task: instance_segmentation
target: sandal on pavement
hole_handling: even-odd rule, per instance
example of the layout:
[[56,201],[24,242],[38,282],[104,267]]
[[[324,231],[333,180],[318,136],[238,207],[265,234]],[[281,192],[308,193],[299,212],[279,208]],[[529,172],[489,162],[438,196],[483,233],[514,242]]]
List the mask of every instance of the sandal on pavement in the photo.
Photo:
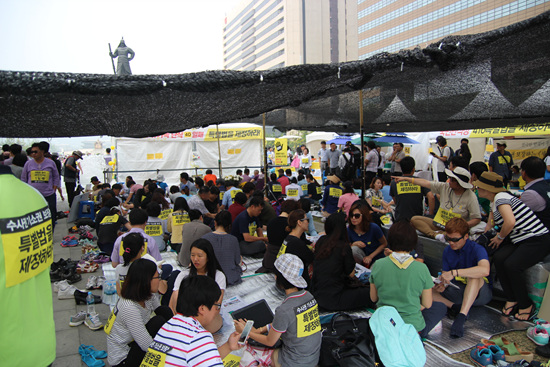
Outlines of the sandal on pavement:
[[95,349],[93,345],[87,345],[81,344],[79,347],[79,352],[81,355],[87,351],[88,352],[95,358],[98,359],[102,359],[107,358],[107,352],[102,350],[100,351]]

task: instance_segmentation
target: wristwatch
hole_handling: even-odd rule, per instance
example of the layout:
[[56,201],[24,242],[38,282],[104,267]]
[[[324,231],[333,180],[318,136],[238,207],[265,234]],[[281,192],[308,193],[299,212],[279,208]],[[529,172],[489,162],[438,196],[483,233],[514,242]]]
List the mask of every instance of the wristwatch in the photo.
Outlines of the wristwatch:
[[501,240],[504,240],[506,238],[501,237],[499,232],[498,234],[497,232],[497,238]]

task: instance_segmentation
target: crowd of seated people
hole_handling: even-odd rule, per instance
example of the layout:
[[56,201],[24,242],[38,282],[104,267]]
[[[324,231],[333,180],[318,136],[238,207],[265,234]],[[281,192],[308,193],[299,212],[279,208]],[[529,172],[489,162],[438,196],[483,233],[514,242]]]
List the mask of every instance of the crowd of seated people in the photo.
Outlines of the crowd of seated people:
[[[525,271],[550,254],[548,227],[550,223],[550,186],[544,178],[548,167],[541,158],[529,157],[520,164],[519,175],[526,182],[525,191],[519,198],[505,187],[505,181],[516,176],[504,177],[482,162],[466,163],[461,156],[449,157],[445,141],[440,139],[435,156],[439,182],[415,176],[415,160],[411,157],[393,158],[396,174],[392,178],[375,176],[368,182],[365,200],[354,189],[355,183],[342,181],[336,170],[321,184],[312,176],[307,158],[300,158],[301,165],[297,170],[281,169],[268,175],[261,170],[251,171],[247,168],[235,175],[221,179],[208,170],[203,177],[194,177],[182,172],[179,185],[167,186],[162,175],[138,185],[129,175],[124,183],[109,185],[95,182],[94,198],[99,204],[95,223],[101,250],[109,253],[118,278],[119,314],[108,337],[111,365],[128,365],[143,357],[154,341],[186,344],[201,336],[208,340],[204,352],[216,360],[235,348],[235,334],[218,350],[210,339],[222,324],[219,310],[226,288],[241,283],[243,256],[263,259],[259,272],[276,274],[272,282],[285,292],[286,297],[271,326],[253,330],[251,338],[271,346],[280,338],[306,347],[274,352],[273,361],[287,363],[303,358],[304,365],[316,365],[321,338],[297,335],[286,302],[315,304],[320,311],[338,311],[393,306],[424,338],[446,314],[453,319],[451,337],[462,337],[472,307],[484,305],[491,301],[494,277],[498,278],[506,299],[501,314],[521,320],[533,319],[537,309],[527,294]],[[439,277],[433,280],[424,261],[423,245],[427,239],[440,241],[444,248]],[[182,272],[165,269],[156,265],[165,249],[175,250]],[[311,213],[311,205],[320,205],[324,228],[319,238]],[[355,275],[356,263],[371,269],[370,283],[362,283]],[[179,327],[194,330],[189,340],[173,338]],[[166,356],[187,364],[193,353],[188,352]],[[494,232],[485,246],[474,241],[480,234]],[[184,295],[201,287],[193,301]],[[245,323],[236,322],[236,330],[241,331]],[[382,221],[383,217],[391,218],[393,225]],[[153,311],[159,317],[148,321]]]

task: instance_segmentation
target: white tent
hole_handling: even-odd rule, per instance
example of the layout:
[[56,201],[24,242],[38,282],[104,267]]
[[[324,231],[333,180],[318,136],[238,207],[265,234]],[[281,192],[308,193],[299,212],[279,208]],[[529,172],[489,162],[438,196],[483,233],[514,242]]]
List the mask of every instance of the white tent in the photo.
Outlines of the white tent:
[[[181,172],[185,171],[192,175],[196,173],[203,175],[206,169],[211,168],[215,174],[219,177],[218,162],[221,156],[222,172],[224,176],[235,173],[237,168],[251,167],[260,167],[263,163],[263,150],[262,145],[263,133],[262,128],[253,124],[244,123],[222,124],[218,130],[216,124],[203,128],[192,129],[174,134],[166,134],[159,137],[138,139],[130,138],[117,138],[115,142],[115,151],[119,175],[118,180],[121,181],[130,174],[136,182],[140,183],[149,178],[157,177],[157,169],[165,178],[165,182],[171,185],[179,183],[179,176]],[[218,131],[220,137],[218,150]]]
[[314,132],[306,135],[306,145],[313,156],[317,157],[317,153],[321,148],[321,141],[328,141],[339,135],[333,132]]

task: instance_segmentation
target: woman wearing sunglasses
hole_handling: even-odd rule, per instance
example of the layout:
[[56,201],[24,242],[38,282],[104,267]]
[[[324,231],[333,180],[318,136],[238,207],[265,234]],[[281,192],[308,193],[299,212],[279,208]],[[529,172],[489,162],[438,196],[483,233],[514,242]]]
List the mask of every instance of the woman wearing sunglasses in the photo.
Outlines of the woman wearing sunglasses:
[[339,211],[329,216],[325,223],[325,229],[326,235],[321,237],[315,246],[312,283],[312,291],[321,309],[329,311],[339,311],[373,306],[369,294],[369,288],[358,286],[358,282],[355,276],[355,263],[350,245],[346,227],[345,215]]
[[308,269],[309,265],[313,262],[314,256],[312,250],[308,247],[306,243],[302,241],[300,237],[308,230],[309,221],[304,210],[300,209],[291,212],[288,217],[288,226],[286,227],[286,231],[290,232],[284,240],[278,253],[277,258],[286,253],[298,256],[303,263],[305,271],[301,276],[307,281],[308,288],[310,284],[310,279]]
[[[173,315],[172,311],[166,306],[161,306],[158,298],[153,294],[158,292],[160,277],[157,266],[154,262],[146,259],[138,259],[131,264],[121,290],[121,296],[110,318],[115,317],[111,327],[106,326],[108,354],[108,361],[111,366],[139,366],[146,352],[154,337],[165,322],[169,320]],[[151,318],[153,312],[157,315]]]
[[503,188],[503,177],[493,172],[483,172],[474,184],[478,189],[479,196],[490,200],[492,204],[492,210],[489,215],[486,231],[490,230],[493,222],[499,229],[498,233],[490,240],[489,247],[496,249],[493,260],[495,265],[497,275],[507,299],[502,312],[504,316],[512,316],[518,320],[531,320],[536,312],[536,308],[529,297],[525,282],[525,271],[530,267],[536,264],[550,253],[550,236],[547,228],[532,211],[521,201]]
[[358,200],[350,207],[350,214],[348,218],[349,226],[347,230],[354,258],[356,262],[365,266],[369,267],[377,260],[384,257],[384,250],[387,246],[387,242],[380,227],[376,224],[371,222],[371,215],[369,205],[364,201]]

